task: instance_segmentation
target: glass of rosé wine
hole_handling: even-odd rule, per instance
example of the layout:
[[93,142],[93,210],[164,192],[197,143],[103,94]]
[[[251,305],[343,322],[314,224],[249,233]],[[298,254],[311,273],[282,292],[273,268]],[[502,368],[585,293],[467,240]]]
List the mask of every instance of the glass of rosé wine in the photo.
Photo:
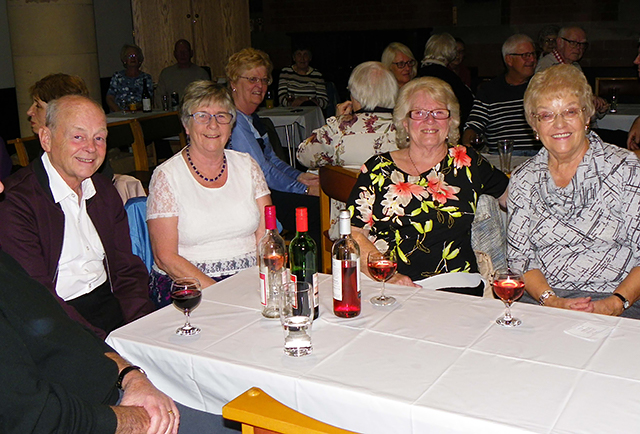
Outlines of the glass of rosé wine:
[[381,294],[370,299],[370,301],[373,305],[380,306],[385,306],[393,304],[397,301],[394,297],[385,295],[385,282],[389,280],[397,271],[397,261],[395,251],[391,250],[387,250],[387,252],[383,253],[376,251],[371,252],[368,254],[367,263],[370,275],[377,281],[382,282],[382,289]]
[[506,307],[504,315],[496,320],[496,323],[504,327],[516,327],[522,324],[520,319],[512,317],[510,307],[512,303],[523,295],[525,286],[522,273],[519,270],[507,268],[508,269],[499,269],[494,272],[493,279],[493,291],[504,303]]
[[201,286],[198,278],[187,277],[175,279],[172,283],[171,294],[173,305],[185,314],[185,324],[176,330],[176,334],[184,336],[191,336],[199,334],[201,329],[190,324],[190,313],[200,304],[201,298]]

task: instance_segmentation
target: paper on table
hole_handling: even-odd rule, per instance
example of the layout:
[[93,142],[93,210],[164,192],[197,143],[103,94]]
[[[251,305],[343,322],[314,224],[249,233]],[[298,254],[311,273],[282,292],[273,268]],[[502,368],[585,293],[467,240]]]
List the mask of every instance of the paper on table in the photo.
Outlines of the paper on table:
[[414,283],[419,285],[426,289],[431,289],[435,290],[445,288],[468,287],[477,287],[482,280],[486,285],[487,283],[480,274],[474,273],[461,273],[457,272],[455,273],[445,273],[426,278],[418,281],[414,281]]
[[612,327],[606,325],[598,324],[591,322],[587,322],[574,326],[564,331],[566,334],[590,341],[594,341],[605,338],[611,333]]

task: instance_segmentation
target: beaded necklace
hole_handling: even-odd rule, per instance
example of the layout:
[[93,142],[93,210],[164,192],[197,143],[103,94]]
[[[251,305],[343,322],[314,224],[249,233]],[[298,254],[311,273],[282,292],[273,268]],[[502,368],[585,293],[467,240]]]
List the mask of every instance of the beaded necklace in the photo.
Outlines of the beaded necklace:
[[218,180],[224,173],[226,168],[226,155],[223,156],[223,162],[222,167],[220,172],[215,178],[211,179],[204,176],[200,173],[194,164],[191,159],[189,150],[190,146],[190,145],[186,147],[186,153],[187,159],[191,167],[197,175],[207,182],[214,182]]

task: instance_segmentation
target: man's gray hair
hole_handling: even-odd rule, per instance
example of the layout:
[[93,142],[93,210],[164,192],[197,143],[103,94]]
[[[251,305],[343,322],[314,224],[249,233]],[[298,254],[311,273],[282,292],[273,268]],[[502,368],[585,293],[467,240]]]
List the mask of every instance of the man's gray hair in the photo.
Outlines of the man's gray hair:
[[367,61],[355,67],[350,76],[348,83],[348,88],[353,99],[357,100],[365,110],[372,110],[376,107],[393,108],[396,100],[399,87],[394,75],[380,62],[374,61]]
[[535,46],[534,41],[528,36],[524,34],[516,34],[511,36],[503,43],[502,50],[502,57],[506,62],[506,56],[512,53],[516,50],[517,45],[528,42]]
[[560,38],[565,37],[571,30],[578,29],[585,33],[586,37],[587,33],[582,27],[578,26],[565,26],[560,29],[557,36]]
[[67,95],[48,102],[46,110],[45,121],[45,125],[52,131],[56,128],[60,112],[66,105],[72,105],[81,100],[89,102],[93,104],[104,114],[104,111],[101,105],[93,99],[82,95]]
[[443,33],[439,34],[435,34],[430,37],[425,46],[424,57],[422,61],[423,65],[430,60],[434,60],[442,62],[446,66],[456,58],[457,54],[457,47],[455,38],[448,33]]

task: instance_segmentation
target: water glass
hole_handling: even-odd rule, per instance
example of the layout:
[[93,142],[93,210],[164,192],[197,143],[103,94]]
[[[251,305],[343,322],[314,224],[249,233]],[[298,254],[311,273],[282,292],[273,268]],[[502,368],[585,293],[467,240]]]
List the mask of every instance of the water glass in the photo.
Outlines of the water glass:
[[500,168],[505,174],[510,175],[511,171],[511,159],[513,152],[514,145],[514,141],[510,139],[504,139],[498,141],[498,148],[500,164]]
[[284,353],[293,357],[300,357],[312,353],[311,331],[314,313],[314,299],[313,288],[311,284],[307,282],[291,282],[282,286],[279,297],[279,306],[280,318],[284,332]]

